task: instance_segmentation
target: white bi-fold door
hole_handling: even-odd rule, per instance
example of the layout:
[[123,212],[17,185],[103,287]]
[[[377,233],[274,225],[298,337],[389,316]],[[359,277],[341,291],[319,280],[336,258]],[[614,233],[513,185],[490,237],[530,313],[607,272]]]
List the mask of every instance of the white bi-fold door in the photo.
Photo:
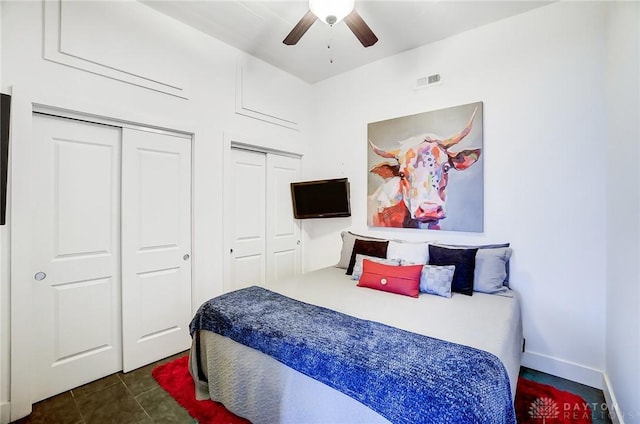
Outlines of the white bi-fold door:
[[191,188],[190,141],[177,137],[37,114],[33,116],[34,167],[33,184],[35,203],[30,251],[33,255],[32,302],[32,347],[33,367],[32,400],[37,401],[123,369],[129,370],[185,349],[189,346],[188,323],[191,311],[190,220]]
[[228,272],[225,273],[225,290],[233,290],[256,284],[262,284],[299,274],[301,266],[300,223],[293,218],[290,183],[299,179],[300,171],[300,159],[292,157],[233,148],[231,152],[231,160],[226,174],[225,229],[229,258],[226,262]]

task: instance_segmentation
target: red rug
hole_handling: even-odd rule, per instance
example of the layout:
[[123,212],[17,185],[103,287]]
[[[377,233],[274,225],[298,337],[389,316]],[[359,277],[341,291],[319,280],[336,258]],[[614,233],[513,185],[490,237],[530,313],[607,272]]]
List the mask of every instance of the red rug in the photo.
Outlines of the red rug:
[[152,375],[164,390],[168,392],[189,414],[201,424],[245,424],[250,422],[239,417],[230,412],[220,403],[209,400],[199,401],[195,399],[195,386],[188,369],[188,356],[184,356],[167,363],[155,367],[152,371]]
[[579,396],[569,392],[559,390],[552,386],[531,381],[519,377],[516,394],[515,405],[517,419],[518,423],[575,424],[592,424],[592,413],[586,401]]
[[[542,384],[519,378],[515,403],[516,412],[518,423],[573,424],[591,424],[591,411],[585,401],[580,397],[571,393],[559,390],[551,386]],[[245,424],[249,422],[231,413],[221,404],[210,400],[200,401],[195,400],[195,386],[188,369],[188,357],[184,356],[167,363],[160,365],[153,369],[152,374],[159,384],[165,390],[201,424]]]

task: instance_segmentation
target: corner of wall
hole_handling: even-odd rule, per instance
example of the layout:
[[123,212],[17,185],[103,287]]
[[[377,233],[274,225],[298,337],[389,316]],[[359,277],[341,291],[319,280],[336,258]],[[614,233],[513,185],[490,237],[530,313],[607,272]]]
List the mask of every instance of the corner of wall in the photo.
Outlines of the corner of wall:
[[609,412],[609,416],[613,424],[625,424],[624,417],[621,413],[612,387],[606,372],[603,375],[603,383],[602,381],[604,395],[607,406]]

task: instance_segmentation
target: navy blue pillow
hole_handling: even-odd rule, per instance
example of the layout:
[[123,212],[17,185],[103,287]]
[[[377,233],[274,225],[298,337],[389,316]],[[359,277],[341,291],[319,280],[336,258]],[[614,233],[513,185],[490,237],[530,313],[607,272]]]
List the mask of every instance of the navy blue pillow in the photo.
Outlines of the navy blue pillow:
[[466,249],[451,249],[439,246],[429,245],[429,264],[434,265],[454,265],[455,269],[453,277],[451,291],[471,296],[473,293],[473,287],[475,264],[475,258],[478,248]]

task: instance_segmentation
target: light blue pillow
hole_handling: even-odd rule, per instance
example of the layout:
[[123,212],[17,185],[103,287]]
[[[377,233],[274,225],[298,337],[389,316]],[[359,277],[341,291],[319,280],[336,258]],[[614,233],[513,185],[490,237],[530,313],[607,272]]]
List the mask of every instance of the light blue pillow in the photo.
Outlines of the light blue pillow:
[[448,298],[451,298],[451,288],[455,267],[454,265],[424,265],[422,271],[420,281],[420,292],[437,295]]
[[507,268],[513,250],[509,247],[493,248],[478,249],[476,256],[476,261],[474,277],[474,291],[491,294],[503,293],[509,290],[505,285],[505,281],[507,281]]
[[399,266],[401,261],[394,259],[388,259],[382,258],[366,255],[360,254],[356,254],[356,258],[353,270],[352,277],[353,280],[359,281],[363,270],[363,260],[366,259],[370,260],[374,262],[390,265]]

